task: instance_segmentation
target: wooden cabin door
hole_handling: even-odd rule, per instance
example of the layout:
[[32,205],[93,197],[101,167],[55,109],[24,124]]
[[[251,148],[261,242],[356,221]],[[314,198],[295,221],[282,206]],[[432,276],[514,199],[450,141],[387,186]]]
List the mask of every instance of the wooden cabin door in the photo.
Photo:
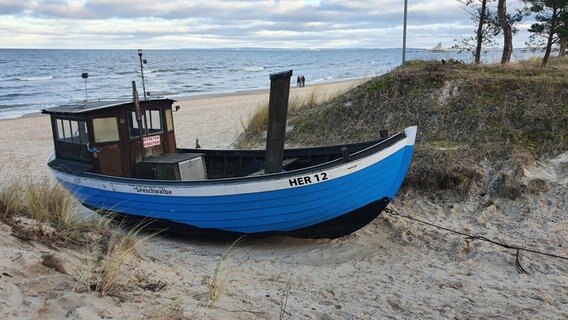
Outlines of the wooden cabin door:
[[116,159],[121,159],[122,169],[122,175],[125,177],[131,177],[132,175],[130,147],[129,126],[127,119],[123,117],[119,119],[119,130],[120,142],[119,144],[120,148],[119,152],[121,157]]
[[106,145],[100,148],[100,152],[98,154],[99,163],[101,170],[100,169],[102,175],[123,176],[123,169],[121,149],[119,144],[114,144],[110,145]]
[[96,154],[97,158],[99,172],[104,175],[120,176],[124,176],[124,172],[121,148],[121,140],[119,132],[119,118],[110,116],[112,117],[102,117],[93,119],[93,129],[95,146],[99,149]]

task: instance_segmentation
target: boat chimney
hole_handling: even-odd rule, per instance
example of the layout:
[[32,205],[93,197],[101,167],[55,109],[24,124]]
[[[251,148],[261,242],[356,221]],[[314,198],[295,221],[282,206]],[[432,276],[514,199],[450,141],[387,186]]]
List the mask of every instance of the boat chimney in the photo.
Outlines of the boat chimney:
[[265,174],[278,173],[282,171],[283,153],[284,147],[288,105],[290,84],[290,79],[292,75],[292,70],[270,74],[271,85],[270,86],[269,109],[269,115],[265,159]]

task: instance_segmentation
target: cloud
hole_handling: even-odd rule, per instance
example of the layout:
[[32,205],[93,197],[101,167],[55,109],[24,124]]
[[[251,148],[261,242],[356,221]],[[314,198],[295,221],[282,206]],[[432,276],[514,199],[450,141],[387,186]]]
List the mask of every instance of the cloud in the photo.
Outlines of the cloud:
[[[157,0],[0,0],[0,43],[12,43],[31,48],[38,44],[38,37],[48,37],[40,42],[40,46],[47,44],[54,47],[98,47],[111,48],[129,45],[139,46],[145,42],[159,48],[225,46],[304,47],[387,47],[400,46],[403,0],[332,0],[310,1],[288,0],[284,1],[254,0],[241,1],[213,0],[205,1]],[[408,24],[409,28],[408,45],[432,47],[439,41],[449,42],[474,29],[469,16],[455,0],[411,0],[409,4]],[[100,36],[107,40],[101,42]]]

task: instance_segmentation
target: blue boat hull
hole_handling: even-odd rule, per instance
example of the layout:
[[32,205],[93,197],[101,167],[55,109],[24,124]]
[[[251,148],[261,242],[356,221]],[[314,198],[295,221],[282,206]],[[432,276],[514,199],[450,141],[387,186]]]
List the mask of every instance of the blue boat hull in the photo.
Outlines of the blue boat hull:
[[151,220],[152,226],[191,235],[258,235],[283,234],[300,237],[319,237],[334,238],[354,232],[376,218],[394,196],[400,187],[411,161],[416,128],[409,135],[386,149],[377,148],[377,152],[369,151],[351,161],[336,161],[332,164],[279,174],[267,175],[260,178],[249,178],[223,179],[219,181],[155,181],[87,175],[78,176],[55,169],[54,174],[64,187],[85,206],[99,211],[116,213],[132,221]]
[[[314,225],[297,230],[287,231],[270,231],[259,233],[243,233],[211,228],[201,228],[164,219],[149,219],[136,215],[126,214],[118,212],[113,212],[108,216],[122,223],[132,227],[143,226],[145,230],[158,232],[164,234],[201,239],[203,238],[221,240],[236,239],[243,236],[250,238],[261,238],[271,236],[288,236],[302,238],[327,238],[332,239],[342,237],[354,232],[364,227],[374,220],[384,209],[390,203],[391,199],[385,198],[362,207],[333,219]],[[97,210],[95,207],[90,209]]]

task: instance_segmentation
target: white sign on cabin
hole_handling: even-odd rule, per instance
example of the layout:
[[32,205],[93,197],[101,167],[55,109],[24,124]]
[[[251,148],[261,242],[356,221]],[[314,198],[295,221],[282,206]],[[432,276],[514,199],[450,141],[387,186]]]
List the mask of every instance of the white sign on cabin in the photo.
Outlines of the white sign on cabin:
[[160,145],[161,141],[160,139],[160,135],[157,135],[153,136],[143,137],[143,144],[144,148],[148,148],[153,146]]

